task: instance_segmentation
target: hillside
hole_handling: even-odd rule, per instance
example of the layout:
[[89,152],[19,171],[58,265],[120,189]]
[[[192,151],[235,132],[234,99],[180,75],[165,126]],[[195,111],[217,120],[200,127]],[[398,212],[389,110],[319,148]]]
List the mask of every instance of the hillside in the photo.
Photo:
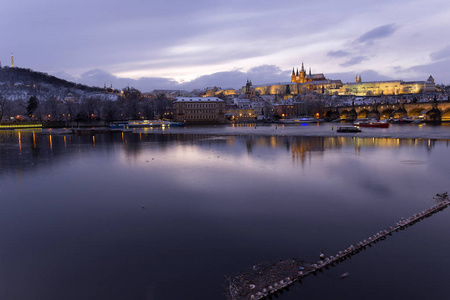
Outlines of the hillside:
[[45,100],[50,98],[63,99],[69,95],[78,99],[93,95],[97,95],[101,98],[115,100],[117,99],[117,95],[110,93],[106,93],[104,89],[97,87],[92,87],[67,81],[45,73],[33,71],[32,69],[3,67],[0,70],[0,95],[5,99],[13,101],[18,100],[28,100],[30,96],[35,96],[40,100]]

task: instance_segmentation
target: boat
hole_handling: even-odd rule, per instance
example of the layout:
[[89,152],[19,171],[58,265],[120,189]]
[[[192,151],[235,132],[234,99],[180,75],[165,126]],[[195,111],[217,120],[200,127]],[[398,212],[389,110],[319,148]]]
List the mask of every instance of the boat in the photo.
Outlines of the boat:
[[313,118],[315,117],[303,116],[305,117],[295,118],[285,119],[281,119],[277,122],[284,124],[294,124],[311,123],[316,123],[324,120]]
[[350,127],[351,126],[347,126],[345,127],[339,127],[337,128],[337,132],[348,133],[354,133],[361,132],[361,128],[360,130],[359,128],[354,126]]
[[364,127],[381,128],[387,128],[389,127],[389,123],[380,121],[375,119],[370,119],[364,118],[366,119],[358,119],[355,121],[354,121],[353,125],[360,127]]
[[114,129],[123,129],[128,127],[128,122],[126,121],[117,121],[110,123],[109,128]]
[[336,118],[338,119],[331,120],[330,122],[334,123],[338,123],[342,121],[341,118]]
[[114,129],[121,128],[138,128],[157,127],[162,127],[179,126],[183,126],[186,124],[181,122],[176,122],[161,120],[129,120],[131,121],[127,121],[115,122],[111,123],[110,128]]
[[403,118],[393,119],[390,120],[390,123],[393,124],[408,124],[412,123],[417,119],[404,117]]

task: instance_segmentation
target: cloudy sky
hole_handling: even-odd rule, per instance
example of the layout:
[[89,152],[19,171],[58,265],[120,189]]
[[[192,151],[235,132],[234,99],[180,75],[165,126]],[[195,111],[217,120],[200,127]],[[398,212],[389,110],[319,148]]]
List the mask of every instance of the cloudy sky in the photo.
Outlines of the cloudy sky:
[[13,52],[16,66],[33,69],[77,82],[100,86],[105,83],[120,88],[129,85],[146,92],[155,89],[188,89],[212,86],[241,88],[249,77],[254,84],[290,81],[290,73],[304,62],[307,69],[312,68],[312,73],[324,73],[327,78],[352,82],[357,74],[362,74],[363,81],[392,79],[425,80],[432,74],[437,83],[450,84],[450,4],[447,0],[410,1],[404,0],[349,0],[345,1],[261,0],[147,0],[17,0],[2,2],[0,12],[0,26],[1,30],[0,57],[3,66],[10,65],[10,57]]

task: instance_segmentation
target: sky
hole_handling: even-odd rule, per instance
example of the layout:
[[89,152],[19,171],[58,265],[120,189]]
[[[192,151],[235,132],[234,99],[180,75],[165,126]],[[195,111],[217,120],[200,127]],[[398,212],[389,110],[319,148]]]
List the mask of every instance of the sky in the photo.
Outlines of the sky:
[[0,60],[3,66],[10,66],[13,53],[15,66],[43,72],[76,82],[96,86],[111,85],[115,88],[134,87],[146,93],[155,89],[202,89],[208,87],[241,88],[249,78],[255,84],[289,82],[292,69],[300,68],[303,61],[307,71],[324,74],[326,78],[352,82],[359,73],[363,81],[386,80],[426,80],[431,74],[437,83],[450,84],[450,2],[446,0],[411,1],[403,0],[354,1],[252,0],[126,0],[16,0],[2,2],[0,10]]

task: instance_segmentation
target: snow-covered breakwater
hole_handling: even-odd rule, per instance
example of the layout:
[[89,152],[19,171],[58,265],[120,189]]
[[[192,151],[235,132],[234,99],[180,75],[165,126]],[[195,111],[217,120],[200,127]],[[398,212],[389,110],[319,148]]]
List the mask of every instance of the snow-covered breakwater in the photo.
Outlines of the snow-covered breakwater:
[[252,299],[264,299],[286,288],[305,277],[323,269],[343,261],[348,258],[358,253],[362,250],[384,239],[393,233],[404,229],[415,224],[424,219],[450,206],[450,200],[447,192],[443,194],[437,194],[436,199],[440,201],[430,208],[406,218],[402,218],[394,225],[348,247],[329,257],[325,257],[321,255],[321,259],[317,263],[311,264],[305,264],[295,259],[282,261],[277,264],[263,264],[254,266],[252,271],[229,279],[229,299],[235,300]]

